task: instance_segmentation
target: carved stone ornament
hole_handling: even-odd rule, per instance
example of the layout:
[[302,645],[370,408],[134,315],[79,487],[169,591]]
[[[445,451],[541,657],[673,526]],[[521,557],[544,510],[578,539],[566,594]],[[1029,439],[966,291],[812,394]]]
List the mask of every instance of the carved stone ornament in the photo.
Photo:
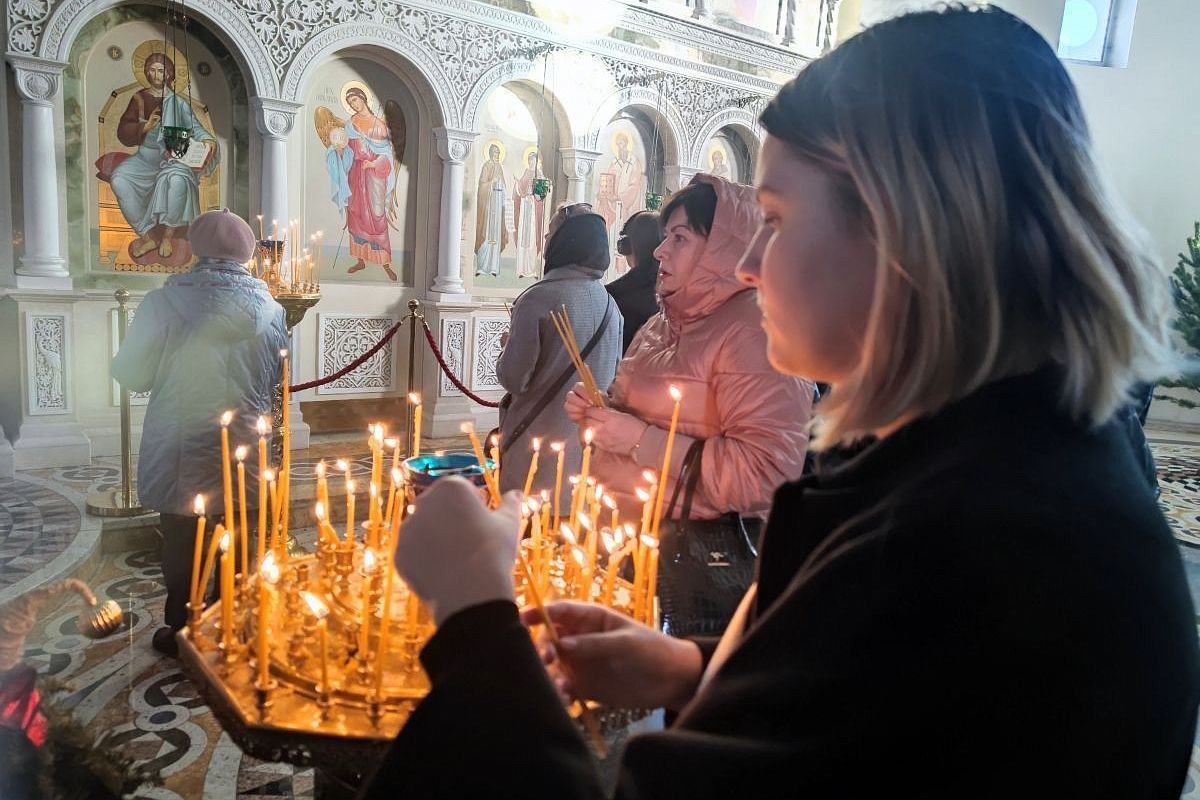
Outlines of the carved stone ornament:
[[297,104],[271,98],[257,97],[252,101],[256,109],[256,122],[261,135],[273,138],[283,138],[289,135],[295,122],[297,110],[301,107]]
[[42,105],[50,105],[60,89],[63,65],[38,59],[9,58],[15,70],[16,87],[21,98],[26,102]]
[[436,128],[434,132],[439,157],[444,161],[450,163],[463,163],[469,155],[474,142],[478,134],[467,131],[463,131],[446,128]]

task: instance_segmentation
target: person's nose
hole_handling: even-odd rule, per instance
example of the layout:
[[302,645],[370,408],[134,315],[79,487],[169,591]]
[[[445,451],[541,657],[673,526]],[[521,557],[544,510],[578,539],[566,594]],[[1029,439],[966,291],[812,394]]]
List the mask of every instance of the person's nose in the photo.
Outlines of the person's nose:
[[759,229],[741,259],[736,270],[737,277],[744,283],[751,286],[757,287],[760,281],[762,257],[771,230],[763,224]]
[[661,262],[665,260],[667,255],[667,241],[663,240],[654,250],[652,254],[654,258]]

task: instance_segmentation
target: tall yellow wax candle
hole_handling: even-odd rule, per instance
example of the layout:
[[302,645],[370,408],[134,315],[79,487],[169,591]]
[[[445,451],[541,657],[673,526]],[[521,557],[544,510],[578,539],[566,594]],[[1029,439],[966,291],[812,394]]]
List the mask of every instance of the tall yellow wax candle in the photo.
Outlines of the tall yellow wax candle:
[[369,488],[369,497],[370,513],[366,535],[364,537],[365,546],[373,548],[378,547],[379,531],[379,527],[381,523],[381,516],[379,512],[378,489],[374,483]]
[[[385,572],[384,589],[382,597],[381,625],[378,648],[376,656],[374,693],[377,698],[382,696],[382,686],[385,662],[388,650],[388,643],[390,628],[393,582],[395,571],[394,567],[395,549],[398,537],[393,536],[389,546],[388,557],[383,566]],[[398,512],[395,517],[401,517]]]
[[282,565],[286,565],[288,561],[287,545],[289,525],[290,485],[291,452],[290,441],[290,391],[288,387],[290,382],[290,371],[289,352],[283,348],[280,352],[282,360],[282,435],[283,443],[279,476],[279,493],[280,499],[279,512],[280,544],[279,557]]
[[268,589],[268,585],[273,586],[278,582],[280,575],[273,553],[269,553],[260,563],[258,571],[259,585],[257,640],[256,654],[258,670],[258,686],[265,688],[269,680],[269,614],[272,589]]
[[648,543],[648,563],[646,568],[647,578],[647,590],[645,595],[646,601],[644,622],[649,625],[655,625],[654,613],[659,555],[659,548],[657,539]]
[[[271,509],[269,517],[270,525],[268,532],[268,548],[273,552],[278,551],[279,545],[276,535],[278,529],[275,521],[277,517],[278,498],[277,485],[274,472],[268,469],[265,473],[268,488],[269,498]],[[277,556],[277,560],[281,557]]]
[[248,556],[248,523],[246,502],[245,459],[248,449],[244,446],[240,446],[234,451],[237,462],[238,495],[239,507],[239,527],[238,531],[240,544],[240,573],[243,577],[243,588],[245,579],[249,575]]
[[654,514],[652,535],[657,539],[660,533],[662,515],[667,487],[673,445],[679,420],[682,392],[676,387],[672,385],[669,389],[670,395],[674,401],[674,407],[664,452],[663,467],[659,474],[658,489]]
[[221,429],[221,444],[224,523],[226,528],[232,530],[235,524],[229,444],[228,427],[233,418],[233,411],[227,411],[222,414],[220,421]]
[[347,517],[345,541],[352,544],[355,540],[354,530],[355,504],[355,488],[353,480],[347,479],[346,484],[347,508]]
[[524,487],[524,494],[527,498],[532,490],[533,482],[537,472],[540,453],[541,439],[536,437],[532,439],[532,445],[533,455],[531,460]]
[[481,443],[471,423],[467,422],[460,425],[460,430],[469,437],[478,462],[483,472],[485,483],[488,489],[493,503],[498,504],[500,500],[498,486],[494,485],[491,471]]
[[646,558],[646,548],[640,536],[634,543],[633,557],[634,561],[634,579],[633,583],[634,607],[633,616],[635,620],[641,620],[643,616]]
[[222,540],[226,538],[226,528],[219,523],[215,528],[208,548],[204,564],[198,584],[196,597],[197,607],[203,599],[208,584],[216,565],[217,553],[221,544]]
[[201,567],[203,542],[206,522],[204,499],[202,495],[196,495],[192,512],[198,516],[195,535],[191,583],[191,591],[189,597],[193,610],[199,610],[199,591],[198,586]]
[[616,502],[612,496],[606,494],[603,498],[603,503],[611,512],[610,527],[615,533],[619,528],[619,509]]
[[382,425],[377,423],[372,428],[372,434],[370,442],[370,447],[372,455],[372,467],[369,491],[371,499],[368,511],[368,520],[373,524],[377,522],[379,517],[378,505],[375,501],[379,491],[382,481],[383,443],[384,439]]
[[633,544],[632,541],[609,556],[603,591],[601,599],[602,604],[611,608],[614,602],[615,582],[624,559],[633,551]]
[[374,550],[368,548],[364,549],[362,571],[362,617],[359,629],[358,649],[361,657],[365,660],[368,656],[370,623],[373,612],[370,601],[370,591],[377,568],[377,561]]
[[565,446],[563,442],[553,442],[551,445],[551,450],[557,453],[556,477],[554,494],[553,499],[553,526],[556,530],[561,523],[560,506],[560,499],[562,488],[564,470]]
[[641,520],[641,527],[638,533],[649,532],[651,524],[651,517],[653,510],[654,485],[649,492],[639,487],[635,491],[636,496],[643,504],[643,510]]
[[585,446],[583,452],[579,486],[573,498],[570,513],[570,519],[574,521],[582,506],[582,502],[586,493],[592,446],[593,432],[590,428],[584,431],[584,440]]
[[328,493],[325,462],[321,459],[316,466],[317,484],[317,500],[323,504],[325,508],[329,508]]
[[263,215],[259,214],[257,217],[259,233],[259,239],[261,242],[264,238],[263,225]]
[[264,416],[260,416],[257,421],[257,430],[259,434],[258,449],[258,537],[256,551],[256,564],[261,565],[264,560],[267,535],[267,526],[268,496],[266,483],[267,461],[267,449],[266,436],[269,431],[269,424]]
[[398,439],[387,439],[384,443],[386,447],[392,448],[392,459],[390,472],[391,480],[389,483],[389,488],[387,500],[385,505],[384,522],[384,528],[389,527],[393,517],[395,494],[399,482],[397,477],[399,462],[399,443]]
[[222,539],[221,573],[220,571],[222,636],[226,655],[232,653],[233,643],[234,579],[233,553],[235,545],[228,533]]
[[321,680],[319,689],[323,692],[327,692],[331,689],[328,678],[328,648],[326,618],[329,610],[324,601],[310,591],[305,590],[300,592],[301,597],[308,606],[312,614],[317,618],[321,652]]
[[423,408],[420,395],[416,393],[410,393],[408,397],[413,416],[413,438],[410,450],[412,457],[416,457],[420,455],[421,432]]
[[490,441],[491,447],[491,454],[493,465],[493,478],[498,492],[498,488],[500,484],[501,466],[501,459],[498,436],[492,436]]

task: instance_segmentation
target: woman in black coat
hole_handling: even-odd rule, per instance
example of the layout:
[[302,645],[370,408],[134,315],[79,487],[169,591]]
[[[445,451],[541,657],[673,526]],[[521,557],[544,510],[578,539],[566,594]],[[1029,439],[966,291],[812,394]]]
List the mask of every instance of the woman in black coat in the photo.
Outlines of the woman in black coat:
[[664,706],[681,711],[671,729],[632,738],[624,752],[618,797],[1178,798],[1187,771],[1200,688],[1194,613],[1175,544],[1134,457],[1119,415],[1132,387],[1174,368],[1168,345],[1170,298],[1165,274],[1100,182],[1077,93],[1053,51],[1029,26],[1000,9],[953,9],[902,16],[867,30],[809,66],[768,105],[757,181],[765,223],[741,270],[760,293],[772,362],[781,370],[831,384],[814,436],[828,458],[811,476],[779,488],[764,537],[758,578],[720,642],[675,641],[600,608],[562,603],[551,608],[563,641],[546,674],[512,599],[518,498],[489,513],[465,482],[440,482],[425,495],[400,540],[396,566],[431,606],[440,628],[421,655],[433,688],[396,740],[368,795],[382,797],[600,797],[589,753],[558,700],[556,687],[622,707]]

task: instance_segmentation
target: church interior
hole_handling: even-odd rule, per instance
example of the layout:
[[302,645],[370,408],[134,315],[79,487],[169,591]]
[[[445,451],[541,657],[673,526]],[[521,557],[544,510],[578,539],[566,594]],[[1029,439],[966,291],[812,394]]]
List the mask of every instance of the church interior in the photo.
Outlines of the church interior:
[[[551,217],[564,205],[585,203],[602,219],[608,246],[602,281],[612,283],[636,266],[619,245],[631,215],[659,209],[698,174],[753,185],[766,134],[759,118],[779,89],[809,64],[876,22],[939,3],[912,0],[9,0],[3,20],[6,89],[0,96],[0,235],[0,336],[0,633],[0,682],[32,667],[48,724],[38,743],[61,738],[56,769],[108,787],[91,798],[349,798],[425,692],[416,653],[433,626],[428,610],[375,564],[371,544],[394,547],[407,499],[398,461],[460,453],[487,463],[506,390],[499,365],[519,297],[542,279]],[[198,257],[187,234],[191,220],[222,208],[246,221],[256,244],[248,268],[286,313],[286,342],[267,426],[275,435],[235,433],[236,461],[224,443],[225,513],[227,540],[199,536],[194,563],[241,602],[204,606],[193,575],[187,637],[175,659],[152,647],[165,598],[160,510],[138,500],[138,463],[152,390],[118,384],[111,365],[147,294],[190,272]],[[994,0],[1033,27],[1054,47],[1079,91],[1102,169],[1168,268],[1199,270],[1200,151],[1195,144],[1198,5],[1189,0]],[[1157,470],[1160,508],[1171,526],[1194,602],[1200,602],[1200,402],[1194,382],[1158,385],[1144,427]],[[232,500],[245,461],[275,527],[266,544],[272,559],[327,573],[327,599],[234,574],[238,532],[264,560],[263,526]],[[662,711],[625,712],[599,720],[610,747],[664,724]],[[1200,798],[1199,738],[1181,797]],[[528,470],[552,476],[554,455],[546,446]],[[605,503],[592,496],[592,562]],[[267,594],[282,626],[267,637]],[[654,621],[653,577],[648,600],[635,614]],[[390,614],[409,623],[387,644]],[[212,444],[229,426],[212,410]],[[601,774],[615,781],[616,759],[600,759]],[[327,659],[345,673],[331,692]],[[17,702],[17,687],[0,685],[0,701]],[[354,550],[354,531],[365,522],[361,555]],[[628,609],[643,600],[634,582]]]

